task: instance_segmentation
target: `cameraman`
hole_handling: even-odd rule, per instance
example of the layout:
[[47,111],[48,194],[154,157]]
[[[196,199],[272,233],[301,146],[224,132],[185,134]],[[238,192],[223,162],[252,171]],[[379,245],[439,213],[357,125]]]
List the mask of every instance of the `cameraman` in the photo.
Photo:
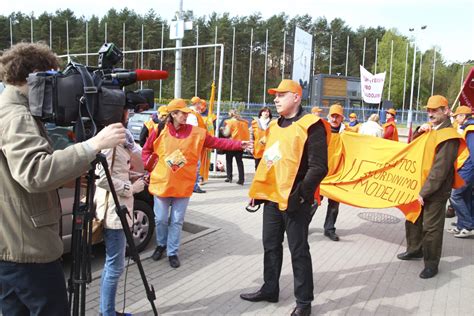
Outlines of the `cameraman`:
[[29,73],[60,68],[57,56],[45,45],[41,44],[19,43],[4,52],[0,59],[0,79],[7,85],[0,97],[0,175],[2,180],[0,186],[0,308],[3,315],[69,315],[69,310],[64,275],[59,259],[63,251],[63,245],[59,234],[60,204],[57,189],[67,182],[81,175],[90,168],[90,164],[100,150],[114,147],[125,142],[125,128],[119,123],[109,125],[94,137],[84,142],[54,152],[44,127],[40,120],[32,115],[29,109],[26,79]]

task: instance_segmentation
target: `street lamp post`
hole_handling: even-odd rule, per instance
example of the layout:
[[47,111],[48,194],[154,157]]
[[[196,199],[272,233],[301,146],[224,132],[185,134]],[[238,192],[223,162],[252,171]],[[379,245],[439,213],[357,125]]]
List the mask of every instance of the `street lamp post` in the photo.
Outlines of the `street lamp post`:
[[[412,71],[411,87],[410,96],[410,103],[407,120],[407,127],[409,130],[408,138],[408,142],[411,142],[412,136],[412,126],[413,108],[414,88],[415,73],[416,61],[416,36],[414,39],[414,53]],[[421,27],[421,31],[427,28],[427,26],[426,25]],[[415,28],[410,28],[409,31],[411,32],[415,31]]]

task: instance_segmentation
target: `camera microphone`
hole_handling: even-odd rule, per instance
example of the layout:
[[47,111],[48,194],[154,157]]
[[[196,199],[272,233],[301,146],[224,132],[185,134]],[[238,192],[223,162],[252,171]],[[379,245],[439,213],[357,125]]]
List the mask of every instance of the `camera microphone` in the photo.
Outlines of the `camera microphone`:
[[168,71],[156,70],[137,69],[137,70],[130,72],[122,72],[114,73],[110,74],[111,77],[120,80],[140,81],[153,80],[158,80],[167,79],[168,77]]

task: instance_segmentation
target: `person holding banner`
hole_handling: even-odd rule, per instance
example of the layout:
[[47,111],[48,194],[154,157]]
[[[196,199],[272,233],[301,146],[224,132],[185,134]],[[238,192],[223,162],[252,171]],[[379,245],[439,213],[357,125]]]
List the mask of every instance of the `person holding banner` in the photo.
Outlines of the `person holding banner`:
[[443,231],[445,219],[444,212],[446,204],[453,186],[458,187],[463,183],[456,171],[455,163],[458,155],[458,149],[461,144],[460,136],[452,126],[449,117],[448,101],[444,96],[436,95],[428,98],[427,110],[429,119],[429,123],[424,124],[415,131],[414,138],[419,137],[422,133],[431,132],[426,136],[433,138],[432,149],[427,146],[427,150],[436,150],[432,166],[418,196],[418,200],[422,207],[421,213],[415,222],[406,221],[407,251],[397,255],[397,259],[404,260],[424,259],[424,267],[419,276],[424,279],[431,278],[437,274],[442,250]]
[[397,141],[399,140],[398,136],[398,132],[395,121],[396,111],[392,108],[391,108],[386,111],[386,122],[383,126],[383,137],[390,140]]
[[311,207],[315,199],[319,199],[319,184],[327,173],[327,146],[330,133],[328,124],[323,120],[311,114],[305,114],[301,106],[302,88],[296,81],[284,79],[277,88],[269,89],[268,92],[275,95],[274,102],[280,117],[277,121],[272,121],[268,129],[265,151],[250,188],[249,195],[253,200],[264,204],[263,215],[263,236],[264,258],[263,285],[257,292],[240,294],[241,299],[253,302],[265,301],[270,302],[279,302],[279,281],[283,259],[283,245],[285,230],[291,255],[294,279],[294,294],[296,298],[296,306],[290,315],[311,315],[311,303],[314,299],[314,291],[312,264],[308,241],[308,227],[311,220]]
[[[333,173],[338,168],[339,158],[342,148],[341,141],[339,135],[345,130],[346,126],[342,123],[344,119],[343,108],[340,104],[333,104],[329,110],[328,120],[330,125],[331,137],[328,147],[328,161],[329,175]],[[339,241],[339,237],[336,233],[335,225],[339,210],[339,202],[328,198],[328,203],[324,227],[324,235],[333,241]],[[313,214],[315,211],[313,208]]]

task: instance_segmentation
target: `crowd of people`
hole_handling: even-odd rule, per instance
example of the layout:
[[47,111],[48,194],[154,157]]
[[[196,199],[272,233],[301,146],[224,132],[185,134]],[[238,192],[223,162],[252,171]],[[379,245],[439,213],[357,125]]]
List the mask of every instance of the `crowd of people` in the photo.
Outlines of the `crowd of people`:
[[[62,254],[62,244],[59,232],[60,209],[57,189],[72,179],[79,177],[89,168],[97,153],[102,152],[108,160],[113,184],[121,203],[132,209],[134,193],[147,189],[153,195],[156,230],[156,247],[152,255],[152,260],[160,260],[166,255],[172,268],[180,267],[179,253],[182,228],[188,204],[193,193],[207,193],[200,186],[205,181],[209,149],[219,149],[226,153],[226,182],[233,182],[233,158],[237,161],[238,176],[237,185],[244,185],[246,179],[242,159],[243,151],[248,150],[255,158],[255,175],[248,190],[252,205],[263,205],[262,241],[263,245],[263,285],[257,290],[239,295],[245,301],[278,303],[280,290],[279,283],[283,259],[283,240],[286,232],[293,270],[295,305],[291,315],[310,315],[314,297],[313,266],[308,240],[308,227],[323,197],[319,195],[319,186],[325,177],[335,172],[341,150],[341,134],[358,133],[395,141],[399,141],[395,109],[387,109],[385,123],[381,126],[378,114],[373,114],[362,124],[355,113],[348,114],[349,122],[345,123],[344,108],[339,104],[331,105],[326,118],[321,117],[323,110],[316,106],[307,114],[302,107],[302,88],[296,81],[285,79],[268,93],[275,96],[274,102],[278,118],[273,120],[271,108],[262,107],[251,123],[240,116],[237,110],[231,109],[222,127],[215,126],[223,137],[214,137],[208,132],[214,121],[206,106],[206,101],[196,96],[188,102],[178,98],[161,107],[143,126],[138,145],[125,128],[129,111],[123,111],[122,121],[105,127],[95,137],[54,152],[42,122],[30,113],[27,79],[29,73],[59,68],[58,59],[46,45],[21,43],[13,46],[0,56],[0,77],[7,85],[0,97],[0,173],[2,177],[1,193],[0,266],[0,308],[3,315],[68,315],[69,311],[64,276],[59,259]],[[448,199],[458,218],[455,226],[447,231],[460,239],[474,234],[474,215],[472,205],[472,185],[474,178],[474,164],[469,153],[474,149],[474,120],[468,107],[460,106],[452,115],[446,97],[436,95],[429,98],[426,108],[429,120],[415,131],[414,138],[427,133],[437,144],[434,162],[418,195],[418,201],[422,206],[421,214],[415,222],[406,221],[407,250],[397,255],[400,260],[424,259],[424,267],[419,276],[424,279],[435,277],[441,256],[446,204]],[[122,225],[116,213],[105,173],[99,166],[97,170],[96,217],[103,222],[106,257],[100,285],[100,315],[116,315],[115,298],[119,279],[124,269],[126,242]],[[328,199],[323,234],[332,241],[340,241],[335,226],[339,211],[339,201]],[[140,157],[147,175],[136,175],[132,157]],[[458,151],[465,143],[468,150],[459,155]],[[457,125],[453,129],[451,116]]]

